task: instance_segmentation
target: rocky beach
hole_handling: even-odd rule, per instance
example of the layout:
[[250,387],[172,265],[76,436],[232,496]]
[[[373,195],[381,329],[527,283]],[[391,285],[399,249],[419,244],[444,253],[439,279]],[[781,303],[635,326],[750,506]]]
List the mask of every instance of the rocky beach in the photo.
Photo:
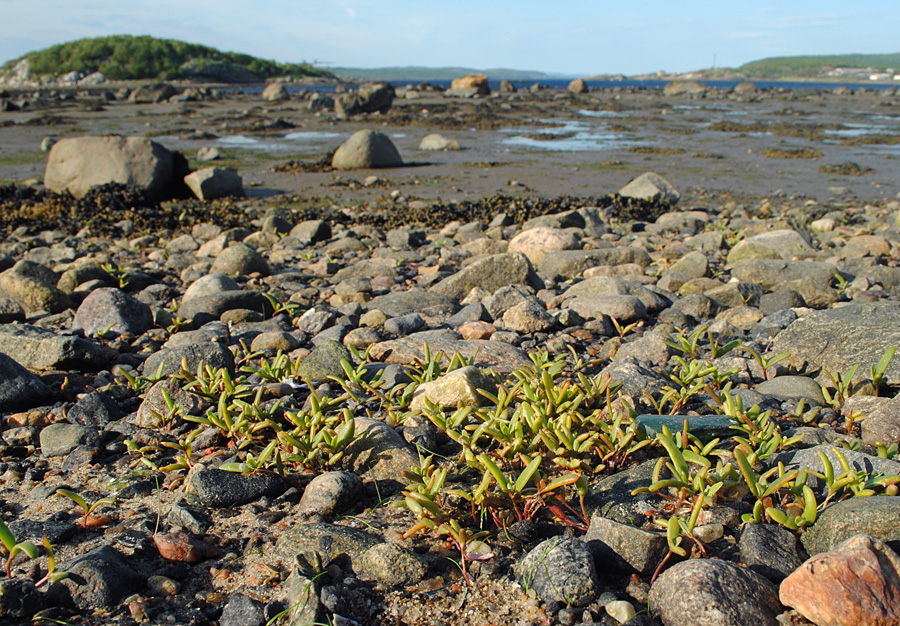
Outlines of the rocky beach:
[[261,90],[216,85],[110,84],[0,90],[0,537],[6,570],[0,581],[0,624],[369,625],[800,625],[900,623],[900,494],[900,357],[900,114],[896,89],[717,89],[682,80],[663,89],[494,86],[476,75],[451,87],[274,83]]

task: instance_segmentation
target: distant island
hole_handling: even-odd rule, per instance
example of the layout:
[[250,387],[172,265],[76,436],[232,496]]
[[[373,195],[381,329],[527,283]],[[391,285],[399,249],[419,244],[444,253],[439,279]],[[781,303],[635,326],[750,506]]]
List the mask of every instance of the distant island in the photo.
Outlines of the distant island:
[[460,67],[444,67],[436,68],[417,66],[400,67],[362,68],[338,67],[330,68],[330,72],[343,79],[382,80],[393,81],[412,80],[416,81],[429,80],[450,80],[472,74],[484,74],[491,80],[544,80],[568,77],[562,74],[552,74],[529,70],[520,70],[505,68],[479,69]]
[[275,77],[331,77],[331,73],[308,64],[280,63],[234,52],[223,52],[214,48],[171,39],[163,39],[146,36],[114,35],[103,37],[88,38],[52,46],[6,62],[0,69],[0,78],[8,82],[17,77],[20,82],[33,81],[48,82],[67,75],[76,83],[90,76],[93,83],[107,80],[189,80],[234,83],[258,82]]

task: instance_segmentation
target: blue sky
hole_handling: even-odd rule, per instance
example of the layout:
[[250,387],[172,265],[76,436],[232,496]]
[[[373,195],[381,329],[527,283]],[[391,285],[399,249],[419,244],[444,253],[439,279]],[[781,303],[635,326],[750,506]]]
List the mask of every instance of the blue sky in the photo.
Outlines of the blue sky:
[[316,2],[275,0],[253,3],[242,0],[80,0],[0,0],[0,62],[63,41],[109,34],[143,34],[184,40],[282,61],[317,61],[352,67],[408,65],[530,69],[574,75],[605,73],[635,74],[660,70],[680,72],[712,66],[734,66],[763,57],[800,54],[883,53],[900,51],[896,30],[900,20],[900,2],[879,0],[860,2],[791,0],[746,2],[606,1],[567,0],[563,2],[528,0],[322,0]]

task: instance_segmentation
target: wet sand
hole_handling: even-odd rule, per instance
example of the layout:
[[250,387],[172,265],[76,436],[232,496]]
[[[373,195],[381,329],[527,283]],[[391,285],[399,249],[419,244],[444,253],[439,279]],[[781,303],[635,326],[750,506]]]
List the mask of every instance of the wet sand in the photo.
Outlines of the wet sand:
[[[660,90],[604,90],[576,96],[557,89],[496,95],[485,99],[459,100],[431,94],[414,99],[396,98],[391,112],[348,121],[338,120],[332,112],[313,113],[296,92],[287,103],[267,103],[257,94],[230,94],[219,99],[183,103],[135,104],[108,101],[95,111],[96,96],[85,93],[63,102],[44,97],[35,109],[0,113],[0,182],[17,182],[42,177],[46,155],[39,148],[42,137],[111,133],[148,136],[188,156],[193,167],[205,166],[194,158],[200,147],[217,146],[225,158],[216,163],[238,168],[250,197],[302,196],[369,204],[387,201],[388,193],[396,188],[405,198],[447,202],[488,197],[499,192],[522,197],[597,196],[613,192],[644,171],[657,171],[678,187],[764,197],[782,194],[826,200],[842,196],[867,202],[894,198],[900,189],[900,114],[897,97],[864,90],[844,95],[807,90],[778,92],[770,90],[743,97],[714,90],[701,97],[665,97]],[[273,171],[273,167],[290,161],[315,162],[360,128],[372,127],[391,135],[408,167],[346,173]],[[433,131],[460,142],[460,152],[419,152],[420,139]],[[383,181],[368,188],[360,183],[373,173]],[[849,163],[858,166],[857,175],[843,174]]]

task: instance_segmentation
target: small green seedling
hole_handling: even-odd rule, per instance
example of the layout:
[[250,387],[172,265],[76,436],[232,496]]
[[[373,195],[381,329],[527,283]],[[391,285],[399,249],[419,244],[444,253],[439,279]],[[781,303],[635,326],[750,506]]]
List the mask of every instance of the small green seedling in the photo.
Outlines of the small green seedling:
[[13,560],[18,553],[24,553],[31,559],[37,558],[38,554],[38,548],[30,541],[17,542],[14,536],[5,523],[0,519],[0,539],[7,554],[7,559],[6,568],[7,578],[12,579],[11,569]]
[[97,509],[101,506],[114,503],[115,499],[111,497],[107,497],[101,498],[89,505],[81,495],[69,490],[60,488],[55,492],[72,500],[84,511],[83,524],[83,528],[87,527],[89,516]]

